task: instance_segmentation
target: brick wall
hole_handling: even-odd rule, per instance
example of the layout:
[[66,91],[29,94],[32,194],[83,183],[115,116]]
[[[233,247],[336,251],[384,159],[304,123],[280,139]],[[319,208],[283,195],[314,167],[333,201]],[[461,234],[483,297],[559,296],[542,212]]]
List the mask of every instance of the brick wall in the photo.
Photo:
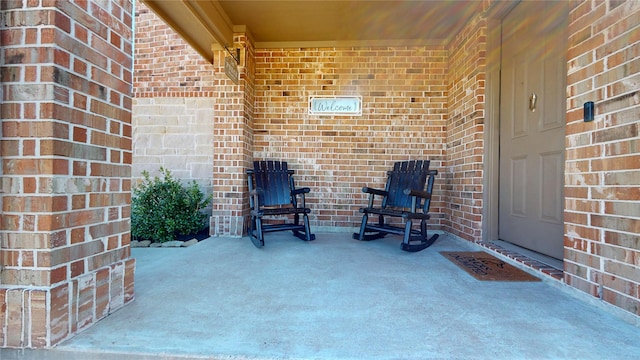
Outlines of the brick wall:
[[[314,231],[358,227],[362,216],[358,211],[367,201],[361,190],[362,186],[384,187],[386,171],[392,168],[393,162],[410,159],[431,159],[431,167],[442,172],[436,181],[432,206],[434,228],[439,228],[443,206],[442,173],[445,157],[445,143],[447,116],[447,51],[440,46],[424,47],[328,48],[282,49],[256,50],[256,107],[254,119],[254,158],[259,159],[280,159],[288,161],[296,173],[297,185],[311,187],[311,193],[306,197],[308,206],[312,209],[310,217]],[[362,96],[362,116],[321,116],[308,114],[308,97],[313,96]]]
[[[640,96],[640,1],[624,1],[576,1],[572,2],[568,56],[568,93],[565,207],[565,281],[570,285],[640,316]],[[588,101],[595,101],[595,121],[583,122],[583,104]]]
[[135,261],[130,258],[129,242],[131,138],[131,73],[132,5],[130,1],[17,1],[2,1],[1,72],[3,87],[1,155],[2,171],[2,211],[0,227],[0,257],[2,264],[0,280],[0,347],[37,347],[52,346],[100,319],[133,299],[133,274]]
[[[441,174],[436,183],[432,208],[434,229],[440,229],[444,214],[444,173],[447,109],[447,51],[442,47],[275,50],[254,50],[247,34],[237,34],[234,40],[237,47],[242,48],[241,80],[237,86],[223,72],[225,50],[217,51],[211,64],[202,59],[174,32],[139,1],[136,6],[136,42],[134,124],[144,125],[134,129],[134,176],[159,164],[169,165],[168,157],[181,151],[165,143],[171,138],[185,139],[190,135],[177,127],[192,113],[187,109],[181,109],[183,98],[209,96],[213,104],[213,164],[212,189],[214,196],[211,225],[211,234],[241,236],[245,227],[248,205],[244,170],[251,166],[252,159],[275,158],[287,160],[297,172],[297,183],[313,188],[307,202],[313,210],[311,218],[313,228],[331,230],[359,226],[360,216],[358,210],[366,201],[360,190],[365,185],[384,186],[387,171],[393,162],[406,159],[429,158]],[[308,116],[307,111],[308,95],[346,95],[363,95],[363,115],[358,117]],[[192,156],[205,158],[208,147],[198,146]],[[157,106],[172,103],[171,116]],[[172,125],[165,126],[168,116]],[[170,168],[181,169],[174,164]]]
[[447,141],[446,161],[447,167],[443,175],[446,186],[445,226],[448,231],[462,238],[473,241],[479,241],[482,235],[483,179],[484,142],[486,57],[487,30],[486,21],[482,15],[478,15],[471,19],[449,45],[449,73],[447,87],[448,97],[447,101],[448,117],[446,137]]
[[135,24],[136,35],[135,39],[134,92],[134,98],[178,98],[201,97],[212,98],[217,90],[215,79],[215,68],[186,42],[154,13],[150,11],[142,1],[136,1]]
[[224,73],[224,67],[225,57],[230,55],[224,50],[216,51],[214,55],[214,65],[216,69],[218,90],[216,94],[217,102],[214,108],[214,158],[213,189],[214,199],[211,222],[211,232],[215,235],[242,236],[246,231],[249,213],[248,194],[245,170],[252,166],[253,152],[255,85],[255,72],[254,49],[248,34],[238,33],[234,35],[234,47],[240,49],[239,80],[238,84],[234,84]]

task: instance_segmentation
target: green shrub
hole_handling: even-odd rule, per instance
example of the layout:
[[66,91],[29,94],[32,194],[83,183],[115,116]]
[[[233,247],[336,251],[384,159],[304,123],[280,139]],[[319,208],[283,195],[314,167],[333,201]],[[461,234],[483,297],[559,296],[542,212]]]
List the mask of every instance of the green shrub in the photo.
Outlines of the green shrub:
[[207,214],[200,211],[207,206],[211,200],[212,196],[205,198],[204,194],[194,180],[185,187],[177,179],[173,178],[169,170],[161,167],[160,171],[163,178],[156,176],[151,178],[147,171],[143,171],[143,181],[133,189],[133,195],[131,209],[131,229],[133,238],[163,242],[174,240],[177,235],[188,235],[195,234],[207,227]]

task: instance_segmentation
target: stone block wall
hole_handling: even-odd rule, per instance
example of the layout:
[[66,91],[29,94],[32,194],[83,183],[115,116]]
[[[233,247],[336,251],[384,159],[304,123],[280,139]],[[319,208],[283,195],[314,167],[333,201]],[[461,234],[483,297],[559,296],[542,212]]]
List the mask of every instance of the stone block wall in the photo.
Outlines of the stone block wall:
[[130,212],[131,166],[132,4],[129,0],[97,1],[16,1],[1,1],[2,20],[1,41],[2,113],[2,136],[0,140],[2,172],[2,212],[0,226],[0,347],[51,347],[133,300],[134,295],[133,280],[135,260],[130,257]]
[[[140,180],[143,171],[148,171],[151,176],[159,175],[160,166],[169,169],[174,177],[185,182],[195,180],[207,196],[213,192],[214,116],[214,107],[217,98],[213,66],[185,42],[181,37],[145,6],[143,2],[137,1],[135,14],[136,30],[139,35],[135,37],[134,72],[134,94],[132,114],[133,136],[133,160],[132,173],[134,185]],[[210,206],[205,212],[211,212]]]
[[213,155],[213,107],[215,102],[214,98],[200,97],[144,97],[134,99],[133,106],[133,175],[134,179],[140,179],[142,171],[147,171],[153,176],[158,175],[160,167],[171,170],[173,176],[178,179],[195,180],[206,194],[212,194]]

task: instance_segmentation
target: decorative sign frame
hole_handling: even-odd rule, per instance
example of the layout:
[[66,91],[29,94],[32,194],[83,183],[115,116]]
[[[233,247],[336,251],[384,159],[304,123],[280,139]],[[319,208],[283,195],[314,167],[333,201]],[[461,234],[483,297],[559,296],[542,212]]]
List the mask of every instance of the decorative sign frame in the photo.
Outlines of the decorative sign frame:
[[347,115],[362,116],[362,96],[347,96],[343,97],[329,96],[309,96],[309,104],[308,111],[309,115]]
[[237,66],[237,64],[234,58],[230,56],[226,56],[225,59],[224,71],[227,76],[233,83],[237,85],[238,83],[239,78],[239,74]]

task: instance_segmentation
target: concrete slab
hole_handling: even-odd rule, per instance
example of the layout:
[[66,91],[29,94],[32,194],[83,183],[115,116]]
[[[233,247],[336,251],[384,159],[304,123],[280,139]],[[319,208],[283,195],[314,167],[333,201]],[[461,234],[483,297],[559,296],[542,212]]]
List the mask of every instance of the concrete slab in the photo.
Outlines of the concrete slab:
[[248,239],[210,238],[188,248],[135,248],[132,253],[136,260],[136,301],[53,349],[30,351],[2,350],[2,359],[353,359],[634,359],[640,358],[640,328],[564,291],[563,285],[549,277],[540,282],[484,282],[476,280],[441,255],[440,251],[480,250],[476,245],[444,235],[430,248],[418,253],[407,253],[400,250],[400,238],[393,236],[371,242],[354,241],[345,233],[317,233],[317,240],[306,243],[286,233],[271,233],[266,236],[264,249],[256,249]]

